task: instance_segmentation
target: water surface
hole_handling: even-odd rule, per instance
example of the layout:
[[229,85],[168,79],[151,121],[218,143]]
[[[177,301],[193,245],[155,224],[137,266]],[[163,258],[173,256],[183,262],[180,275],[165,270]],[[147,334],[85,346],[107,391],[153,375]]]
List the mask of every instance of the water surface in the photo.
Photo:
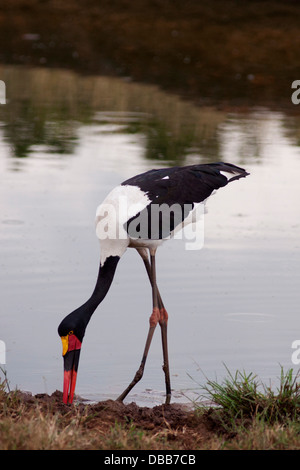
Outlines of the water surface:
[[[241,369],[258,374],[267,383],[276,381],[281,367],[298,369],[291,361],[293,340],[299,339],[300,185],[299,117],[285,115],[281,110],[250,109],[245,113],[222,112],[211,108],[196,107],[156,88],[103,77],[81,77],[67,71],[15,68],[0,68],[0,76],[7,84],[7,104],[0,107],[0,257],[1,306],[0,336],[7,348],[7,373],[11,386],[36,393],[62,390],[62,371],[61,344],[56,328],[63,317],[86,300],[94,288],[99,262],[99,246],[94,229],[95,209],[112,188],[128,177],[152,168],[224,160],[244,167],[252,174],[247,178],[231,184],[210,198],[205,217],[205,241],[203,250],[187,251],[180,239],[165,243],[157,255],[158,284],[169,314],[169,343],[172,386],[175,400],[186,400],[181,391],[193,398],[197,393],[197,382],[205,383],[207,377],[220,379],[227,374],[224,364],[231,370]],[[151,291],[143,264],[134,250],[128,249],[121,261],[112,286],[107,296],[94,315],[85,335],[79,369],[77,394],[90,399],[116,398],[129,383],[139,365],[146,337],[151,306]],[[160,334],[156,331],[143,378],[127,398],[145,404],[160,403],[164,392]]]

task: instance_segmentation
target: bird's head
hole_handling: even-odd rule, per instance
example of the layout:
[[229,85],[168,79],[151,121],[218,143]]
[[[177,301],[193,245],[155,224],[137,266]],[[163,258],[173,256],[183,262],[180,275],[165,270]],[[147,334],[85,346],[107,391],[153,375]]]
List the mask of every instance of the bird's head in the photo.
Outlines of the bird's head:
[[72,403],[74,395],[76,383],[79,360],[82,342],[85,330],[85,327],[79,323],[77,323],[75,318],[70,314],[61,322],[58,328],[58,334],[60,335],[62,343],[62,353],[64,364],[63,399],[64,403]]
[[63,399],[64,403],[72,403],[74,395],[81,347],[84,335],[88,324],[93,314],[97,307],[103,300],[111,284],[120,256],[110,256],[99,266],[99,272],[95,288],[90,298],[85,303],[65,317],[60,324],[58,328],[58,333],[62,341],[64,365],[64,376]]

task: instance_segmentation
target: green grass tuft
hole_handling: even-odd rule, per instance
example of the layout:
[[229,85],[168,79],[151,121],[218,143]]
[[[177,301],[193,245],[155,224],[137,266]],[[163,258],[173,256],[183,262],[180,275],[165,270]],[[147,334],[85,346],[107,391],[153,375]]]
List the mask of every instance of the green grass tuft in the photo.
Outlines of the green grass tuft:
[[295,375],[292,368],[285,372],[281,366],[279,381],[279,385],[275,391],[269,386],[264,385],[253,372],[248,374],[244,371],[236,371],[233,375],[226,366],[228,377],[224,379],[222,383],[212,380],[207,379],[207,383],[201,389],[205,392],[201,396],[209,399],[218,410],[219,414],[228,428],[228,423],[233,423],[256,419],[270,424],[279,423],[283,423],[287,421],[298,421],[300,416],[300,385],[298,382],[299,372]]

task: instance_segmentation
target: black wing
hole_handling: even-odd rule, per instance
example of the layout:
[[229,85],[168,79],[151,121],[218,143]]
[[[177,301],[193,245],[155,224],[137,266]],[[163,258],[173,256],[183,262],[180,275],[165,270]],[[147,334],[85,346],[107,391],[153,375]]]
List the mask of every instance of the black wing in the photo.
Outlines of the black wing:
[[[125,228],[130,236],[137,238],[160,239],[168,237],[171,231],[185,219],[193,208],[195,203],[201,202],[210,196],[213,191],[225,186],[231,181],[247,176],[249,174],[243,169],[232,164],[220,163],[193,165],[182,167],[176,167],[150,170],[142,174],[133,177],[123,182],[122,185],[131,185],[139,187],[148,197],[151,201],[146,208],[128,221]],[[159,220],[153,224],[153,212],[153,203],[158,207],[167,204],[168,208],[173,207],[175,211],[169,212],[170,216],[168,221],[164,221],[163,212],[159,212]],[[144,221],[148,228],[147,234],[143,233],[137,235],[140,228],[139,221]],[[224,176],[221,172],[227,173],[228,177]]]

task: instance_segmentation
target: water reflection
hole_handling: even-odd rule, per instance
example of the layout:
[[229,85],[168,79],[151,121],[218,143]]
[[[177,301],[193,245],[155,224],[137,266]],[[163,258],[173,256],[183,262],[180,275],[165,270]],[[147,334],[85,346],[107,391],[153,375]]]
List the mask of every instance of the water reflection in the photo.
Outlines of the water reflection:
[[[299,176],[300,172],[299,119],[265,109],[252,109],[243,114],[226,113],[207,108],[199,108],[155,88],[102,77],[83,77],[64,71],[12,68],[0,68],[0,78],[7,83],[7,105],[0,107],[0,239],[1,323],[0,338],[7,344],[7,370],[11,385],[38,392],[62,388],[62,364],[56,328],[62,317],[86,300],[94,286],[99,256],[93,225],[95,209],[111,188],[130,176],[153,167],[222,160],[245,166],[252,176],[211,197],[205,224],[205,248],[198,252],[188,252],[180,242],[172,241],[161,248],[158,258],[159,284],[170,315],[170,351],[173,387],[178,392],[193,386],[187,373],[199,380],[199,367],[209,377],[226,373],[222,361],[229,367],[250,370],[268,380],[279,374],[278,363],[291,368],[291,345],[298,335],[300,236]],[[118,269],[114,284],[86,334],[78,381],[78,393],[98,399],[117,396],[127,385],[138,365],[146,337],[151,296],[143,266],[133,250],[128,250]],[[155,338],[143,380],[129,398],[142,402],[160,401],[163,387],[159,333]]]
[[5,123],[4,132],[5,140],[10,143],[14,157],[28,157],[35,146],[44,145],[49,153],[69,154],[73,153],[79,126],[99,122],[103,124],[114,121],[119,127],[118,131],[133,134],[143,134],[145,138],[145,158],[172,161],[178,161],[193,149],[199,153],[203,152],[211,158],[218,154],[216,134],[217,127],[226,115],[211,108],[197,108],[175,97],[167,95],[155,87],[147,87],[139,84],[127,83],[121,80],[102,77],[82,77],[67,71],[47,71],[43,69],[25,69],[12,67],[10,68],[0,68],[0,75],[8,85],[8,106],[0,107],[1,121]]

